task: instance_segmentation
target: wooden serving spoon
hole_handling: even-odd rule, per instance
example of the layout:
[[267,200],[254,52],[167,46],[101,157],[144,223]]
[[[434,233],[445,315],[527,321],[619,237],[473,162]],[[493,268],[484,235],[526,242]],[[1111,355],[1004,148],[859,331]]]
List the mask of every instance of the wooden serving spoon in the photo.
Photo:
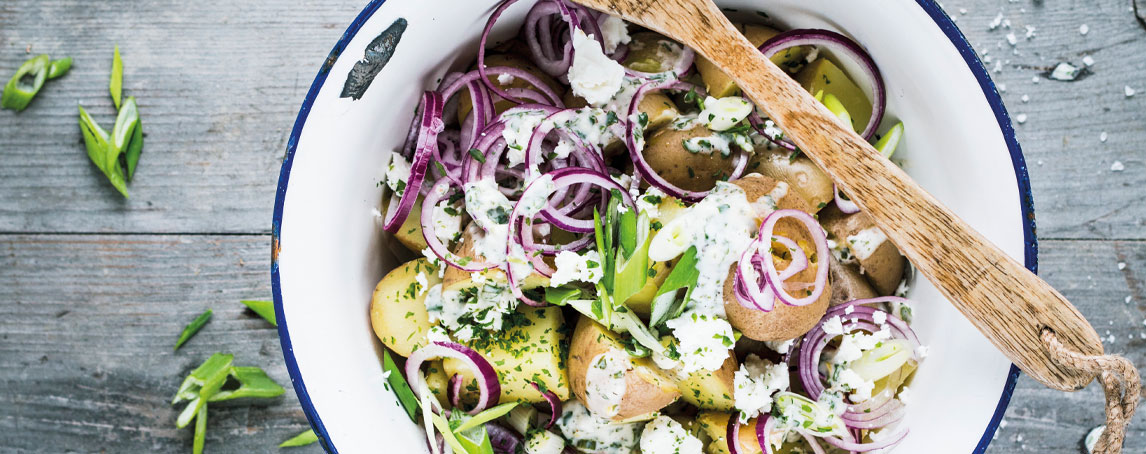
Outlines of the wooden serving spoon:
[[669,36],[699,52],[728,74],[748,96],[868,214],[907,258],[1003,353],[1029,375],[1048,386],[1060,390],[1079,390],[1093,380],[1093,374],[1058,364],[1051,357],[1039,335],[1049,328],[1066,347],[1085,354],[1102,355],[1103,347],[1097,332],[1067,299],[964,222],[831,113],[796,82],[765,57],[737,29],[710,0],[572,0],[583,5],[603,11]]

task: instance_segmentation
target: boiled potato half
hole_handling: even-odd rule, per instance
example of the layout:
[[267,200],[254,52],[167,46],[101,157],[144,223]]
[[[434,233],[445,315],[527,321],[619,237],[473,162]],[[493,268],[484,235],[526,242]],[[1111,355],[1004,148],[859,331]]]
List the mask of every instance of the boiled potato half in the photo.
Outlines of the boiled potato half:
[[[705,57],[698,55],[696,59],[696,66],[709,94],[718,98],[738,94],[740,90],[731,78]],[[771,38],[780,33],[780,31],[767,26],[754,24],[737,24],[738,29],[745,35],[754,46],[758,47]],[[796,68],[803,64],[807,54],[807,48],[800,46],[786,49],[771,58],[773,62],[782,68],[789,69]]]
[[840,101],[851,117],[853,129],[857,132],[861,132],[870,120],[872,112],[872,103],[864,92],[834,63],[827,58],[820,58],[809,64],[796,75],[796,80],[806,89],[813,94],[820,92],[833,95]]
[[[729,272],[724,286],[725,310],[730,324],[750,339],[761,341],[775,341],[792,339],[805,333],[818,323],[825,313],[831,296],[831,287],[825,288],[820,298],[811,304],[803,306],[792,306],[777,300],[769,313],[744,307],[737,300],[734,289],[735,269]],[[749,201],[758,206],[763,203],[761,199],[774,191],[780,182],[755,173],[733,183],[745,190]],[[813,257],[816,250],[806,226],[795,219],[785,218],[776,223],[775,233],[793,240],[802,246],[809,257]],[[791,191],[781,198],[773,200],[779,209],[795,209],[811,213],[809,203]],[[814,283],[817,266],[810,263],[808,268],[797,274],[787,281],[793,283]],[[774,255],[778,270],[786,268],[788,260]],[[784,251],[784,246],[777,246],[774,251]],[[759,216],[764,217],[768,213],[763,213]]]
[[441,282],[436,268],[426,258],[420,258],[398,266],[382,278],[374,290],[370,312],[372,327],[377,337],[389,348],[403,357],[408,357],[410,353],[426,343],[426,335],[432,326],[424,303],[428,290]]
[[860,272],[865,276],[879,295],[893,295],[902,279],[906,265],[906,260],[891,241],[887,239],[866,213],[860,212],[846,215],[833,205],[822,211],[820,215],[821,222],[831,239],[842,247],[847,247],[850,254],[858,263]]
[[393,235],[401,244],[412,252],[419,253],[423,250],[428,247],[420,223],[422,204],[420,198],[413,206],[409,214],[399,229]]
[[[619,408],[611,419],[621,421],[648,414],[660,410],[680,398],[680,393],[675,383],[665,372],[658,368],[648,358],[632,359],[631,366],[624,374],[624,391],[620,398]],[[594,409],[587,394],[589,369],[602,355],[617,352],[627,357],[619,338],[603,326],[587,318],[582,316],[578,322],[571,341],[569,359],[569,374],[573,391],[577,398],[591,410],[599,413],[599,409]]]
[[662,128],[651,135],[648,140],[643,155],[651,169],[674,186],[693,191],[707,191],[712,189],[717,181],[723,181],[731,174],[735,167],[735,151],[728,156],[716,151],[709,153],[693,153],[684,148],[684,141],[694,138],[711,136],[715,133],[699,123],[686,130],[680,130],[670,127]]
[[[484,337],[465,343],[490,363],[497,373],[501,388],[500,402],[519,401],[537,403],[545,402],[543,395],[530,384],[536,382],[556,395],[563,401],[570,398],[570,385],[566,367],[567,347],[567,331],[562,312],[558,307],[534,307],[519,305],[516,314],[507,317],[502,331],[487,333]],[[445,359],[443,365],[447,376],[460,375],[464,381],[473,385],[464,388],[474,389],[473,372],[455,359]]]
[[792,152],[785,149],[775,149],[769,150],[764,147],[758,147],[755,154],[748,165],[748,171],[758,172],[768,177],[788,183],[792,190],[808,201],[814,211],[818,211],[832,202],[834,198],[834,184],[830,177],[813,163],[810,158],[801,154],[792,158]]
[[683,400],[703,410],[732,411],[735,405],[734,395],[735,391],[735,373],[739,368],[739,364],[734,354],[729,354],[729,356],[718,370],[712,371],[700,370],[691,374],[686,378],[678,382]]

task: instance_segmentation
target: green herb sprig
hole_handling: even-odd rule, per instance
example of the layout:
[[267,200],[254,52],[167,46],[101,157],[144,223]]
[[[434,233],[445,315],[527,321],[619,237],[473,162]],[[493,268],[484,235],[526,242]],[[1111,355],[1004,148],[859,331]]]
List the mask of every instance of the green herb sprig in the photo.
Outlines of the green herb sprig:
[[[138,105],[134,97],[122,100],[123,64],[117,45],[114,52],[109,91],[117,111],[117,118],[110,135],[91,117],[83,107],[79,106],[79,121],[89,159],[105,174],[109,181],[125,198],[129,198],[126,184],[132,180],[143,148],[143,134]],[[70,60],[65,64],[70,68]],[[60,66],[66,66],[61,61]]]
[[[193,443],[193,454],[202,454],[204,446],[207,420],[207,407],[209,402],[217,402],[241,398],[267,398],[279,396],[285,392],[283,388],[268,377],[262,369],[257,367],[237,367],[232,365],[234,355],[217,353],[210,357],[188,375],[179,388],[172,401],[172,406],[181,402],[189,402],[176,419],[176,427],[181,429],[196,421]],[[230,383],[238,383],[234,387],[226,386]]]

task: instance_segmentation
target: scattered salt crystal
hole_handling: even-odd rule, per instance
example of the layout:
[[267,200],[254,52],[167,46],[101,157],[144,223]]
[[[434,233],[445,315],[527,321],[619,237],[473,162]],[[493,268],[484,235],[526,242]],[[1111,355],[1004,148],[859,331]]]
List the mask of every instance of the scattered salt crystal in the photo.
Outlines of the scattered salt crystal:
[[1143,323],[1143,325],[1146,325],[1146,320],[1144,320]]
[[1039,78],[1038,76],[1034,76],[1033,78],[1032,76],[1032,83],[1037,84],[1039,83]]
[[1006,84],[1004,83],[999,83],[998,86],[998,90],[1001,92],[1006,92]]
[[1124,300],[1125,305],[1126,304],[1129,304],[1132,300],[1132,295],[1128,295]]
[[963,15],[967,14],[968,10],[965,8],[960,8],[959,11],[960,14]]
[[1025,28],[1025,38],[1029,40],[1035,37],[1036,27],[1030,25],[1026,25]]
[[1139,337],[1141,338],[1139,339],[1146,339],[1146,332],[1142,332],[1144,333],[1140,333]]
[[1087,24],[1082,24],[1079,28],[1079,32],[1081,35],[1085,35],[1089,32],[1089,28]]
[[1114,161],[1109,169],[1113,172],[1118,172],[1122,171],[1126,168],[1125,167],[1123,163],[1119,161]]
[[1023,440],[1023,436],[1022,434],[1018,434],[1016,437],[1016,442],[1022,442]]
[[1041,165],[1040,166],[1044,165],[1044,161],[1040,159],[1040,160],[1037,161],[1037,165]]
[[1017,39],[1016,35],[1012,32],[1006,35],[1006,39],[1011,46],[1015,46],[1017,43]]
[[1082,60],[1084,64],[1084,65],[1088,66],[1088,67],[1093,65],[1094,64],[1094,60],[1091,56],[1087,55],[1089,56],[1084,56]]
[[[1106,143],[1107,139],[1108,139],[1108,135],[1106,131],[1102,131],[1100,134],[1099,138],[1100,142]],[[1120,264],[1120,266],[1124,266],[1124,264]]]
[[1027,114],[1023,113],[1019,113],[1021,114],[1016,115],[1016,121],[1020,124],[1024,124],[1027,120]]
[[1131,97],[1135,95],[1136,91],[1131,87],[1127,85],[1127,86],[1124,87],[1124,93],[1126,97]]
[[1049,77],[1052,79],[1063,81],[1072,81],[1076,79],[1080,72],[1079,68],[1065,62],[1061,62],[1053,70]]
[[1024,104],[1025,103],[1029,102],[1030,99],[1028,95],[1024,94],[1023,96],[1022,94],[1021,100]]
[[1003,419],[1000,421],[999,428],[1001,429],[1005,428],[1008,424],[1007,420]]
[[1004,17],[1001,12],[988,24],[989,30],[994,30],[998,28],[1004,21]]
[[1107,341],[1110,343],[1114,343],[1116,340],[1114,335],[1112,334],[1108,337]]
[[1003,62],[1001,61],[996,61],[993,71],[996,73],[1001,73],[1003,68]]
[[1118,270],[1124,270],[1126,267],[1126,263],[1122,262],[1120,262],[1117,264]]

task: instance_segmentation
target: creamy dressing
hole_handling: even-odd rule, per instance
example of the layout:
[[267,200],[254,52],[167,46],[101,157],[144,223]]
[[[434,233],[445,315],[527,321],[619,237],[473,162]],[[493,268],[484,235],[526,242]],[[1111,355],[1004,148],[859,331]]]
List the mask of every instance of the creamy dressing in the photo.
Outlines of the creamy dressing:
[[638,423],[616,423],[593,414],[579,401],[574,399],[564,403],[561,417],[557,420],[557,425],[561,432],[573,447],[582,452],[588,453],[611,454],[631,454],[632,450],[638,443],[638,433],[641,427]]
[[865,260],[871,256],[887,239],[886,234],[877,227],[870,227],[847,237],[847,244],[853,255],[860,260]]
[[460,239],[462,235],[461,223],[462,219],[461,213],[451,206],[449,202],[445,200],[434,206],[434,210],[431,216],[431,221],[434,227],[434,232],[440,242],[447,244]]
[[574,31],[572,42],[574,50],[573,62],[568,71],[567,77],[574,94],[584,99],[592,105],[603,105],[611,100],[620,89],[624,81],[625,73],[624,67],[617,62],[607,57],[602,51],[600,43],[579,28]]
[[514,167],[523,163],[532,135],[536,129],[549,114],[543,110],[510,110],[500,116],[501,120],[505,122],[505,126],[501,133],[507,144],[506,156],[508,167]]
[[470,233],[473,239],[474,251],[488,262],[498,264],[505,263],[508,238],[508,219],[514,207],[492,178],[487,178],[467,183],[463,189],[465,196],[465,207],[467,212],[473,220]]
[[658,416],[645,425],[639,444],[641,453],[650,454],[701,454],[703,449],[703,443],[697,438],[691,434],[677,421],[667,416]]
[[485,280],[482,274],[476,272],[473,276],[477,287],[463,290],[447,290],[441,292],[441,323],[447,328],[461,341],[468,341],[474,338],[476,329],[492,331],[501,331],[505,316],[516,309],[517,301],[512,292],[506,285]]
[[524,442],[524,454],[561,454],[565,447],[565,440],[560,436],[552,432],[545,430],[537,430],[529,433]]
[[754,106],[745,98],[734,96],[719,98],[719,99],[709,96],[704,100],[704,108],[697,117],[712,131],[726,131],[745,119],[752,113]]
[[745,422],[753,417],[770,412],[773,401],[772,397],[775,393],[787,390],[790,384],[789,380],[788,365],[784,363],[774,364],[753,354],[749,354],[740,368],[734,375],[734,390],[735,408],[740,411],[741,422]]
[[775,187],[767,194],[760,196],[756,201],[752,202],[752,206],[755,211],[758,218],[763,218],[770,214],[778,209],[778,202],[788,194],[790,186],[785,182],[781,181],[777,181]]
[[734,146],[746,152],[752,152],[754,149],[754,145],[748,134],[717,132],[711,135],[689,138],[684,141],[683,146],[686,150],[692,153],[710,154],[717,152],[724,156],[729,156],[733,150]]
[[394,152],[390,161],[387,167],[385,178],[386,185],[394,192],[400,193],[404,190],[406,182],[409,178],[410,174],[410,162],[406,160],[401,156]]
[[590,362],[586,374],[586,405],[594,414],[606,418],[612,418],[619,413],[623,396],[626,390],[626,384],[625,379],[627,372],[634,367],[628,354],[621,350],[612,349],[594,357]]

